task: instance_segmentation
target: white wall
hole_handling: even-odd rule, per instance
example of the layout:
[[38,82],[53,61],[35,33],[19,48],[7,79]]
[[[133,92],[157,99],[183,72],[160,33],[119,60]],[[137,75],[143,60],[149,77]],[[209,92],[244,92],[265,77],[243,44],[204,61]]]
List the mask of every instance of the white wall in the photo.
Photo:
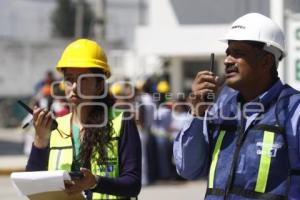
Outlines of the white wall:
[[178,22],[176,16],[174,8],[173,10],[169,0],[150,0],[149,3],[149,26],[158,28],[161,27],[170,27],[178,25]]
[[55,67],[60,56],[63,50],[67,43],[67,41],[52,41],[41,43],[29,43],[19,42],[8,40],[0,40],[0,55],[1,53],[0,61],[1,65],[0,70],[0,97],[7,96],[23,96],[30,95],[34,94],[34,88],[35,84],[43,78],[47,70],[51,70],[55,71]]
[[50,17],[52,12],[55,7],[55,0],[41,0],[37,1],[29,0],[0,0],[0,25],[1,29],[0,33],[0,37],[5,38],[12,38],[24,41],[37,41],[48,40],[51,36],[51,24]]
[[146,55],[153,54],[163,56],[201,56],[208,55],[213,52],[217,54],[223,54],[226,46],[224,43],[219,41],[227,31],[228,25],[219,25],[205,25],[191,26],[169,27],[162,27],[158,30],[157,28],[151,26],[147,27],[143,27],[139,28],[136,32],[136,50],[139,54]]

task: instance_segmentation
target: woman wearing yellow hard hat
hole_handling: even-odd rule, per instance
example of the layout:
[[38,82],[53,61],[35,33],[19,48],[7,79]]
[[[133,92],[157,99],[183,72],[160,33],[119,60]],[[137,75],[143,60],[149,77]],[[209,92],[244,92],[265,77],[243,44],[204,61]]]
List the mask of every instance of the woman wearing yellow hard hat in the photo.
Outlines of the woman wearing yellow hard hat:
[[141,151],[140,140],[134,120],[125,120],[127,113],[113,109],[114,100],[107,91],[106,86],[106,79],[110,77],[111,73],[106,56],[101,46],[92,40],[84,39],[79,39],[68,45],[64,51],[56,67],[57,70],[63,74],[64,80],[64,85],[66,97],[71,107],[71,113],[55,120],[58,125],[56,129],[52,128],[55,123],[51,117],[51,113],[47,110],[35,107],[33,115],[33,121],[36,133],[30,157],[27,164],[26,169],[31,171],[36,170],[61,170],[81,172],[83,177],[75,179],[70,183],[65,183],[65,191],[70,195],[78,194],[85,190],[85,199],[135,199],[139,193],[141,186]]

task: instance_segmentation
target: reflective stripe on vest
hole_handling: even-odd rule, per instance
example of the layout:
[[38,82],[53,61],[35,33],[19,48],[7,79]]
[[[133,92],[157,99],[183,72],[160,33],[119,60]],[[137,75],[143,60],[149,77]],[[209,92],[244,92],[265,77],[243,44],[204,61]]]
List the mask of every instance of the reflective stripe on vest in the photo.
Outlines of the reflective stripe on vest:
[[264,193],[266,188],[268,177],[269,171],[270,169],[271,157],[270,153],[272,149],[272,146],[274,142],[274,134],[273,132],[265,131],[264,134],[262,150],[261,155],[259,168],[257,180],[256,184],[255,191],[258,192]]
[[226,131],[222,130],[219,135],[213,152],[211,166],[210,165],[209,178],[209,183],[208,188],[213,188],[214,177],[215,175],[215,171],[217,163],[220,150],[221,146],[225,133],[225,132]]
[[[61,136],[56,129],[51,133],[50,142],[50,150],[48,166],[48,170],[64,170],[69,171],[71,170],[71,166],[73,159],[73,155],[72,142],[71,137],[63,138]],[[70,114],[60,117],[56,119],[58,123],[58,129],[62,131],[67,134],[71,133],[70,127],[71,117],[71,112]]]
[[[104,163],[100,163],[97,161],[97,157],[92,159],[91,164],[91,169],[92,173],[99,176],[114,177],[119,177],[119,168],[118,147],[118,143],[121,132],[121,129],[123,113],[115,111],[109,111],[114,113],[109,115],[113,118],[112,122],[114,131],[112,135],[113,141],[107,146],[107,153],[108,161]],[[51,133],[50,144],[50,152],[49,159],[48,170],[63,170],[70,171],[73,159],[73,154],[72,141],[71,137],[66,138],[62,138],[56,130]],[[71,114],[66,115],[57,119],[58,125],[58,129],[62,130],[63,132],[68,134],[72,132],[70,131],[71,123]],[[100,199],[117,199],[121,198],[121,197],[93,192],[93,200]]]
[[[275,136],[274,132],[273,132],[266,130],[264,133],[263,137],[260,161],[258,173],[255,189],[253,192],[244,190],[245,193],[244,195],[243,191],[238,193],[243,196],[247,196],[246,194],[250,195],[249,196],[253,195],[260,196],[260,198],[265,199],[261,197],[264,196],[268,179],[272,156],[270,155],[274,141]],[[217,138],[217,141],[212,155],[212,159],[210,167],[209,176],[208,189],[208,193],[206,194],[219,195],[223,195],[225,194],[225,190],[216,188],[214,188],[214,182],[215,172],[218,161],[219,155],[221,148],[222,144],[226,131],[222,130],[221,130]],[[283,197],[279,196],[273,195],[272,199],[277,199],[277,198],[281,199]],[[229,192],[230,193],[234,193],[231,188]]]

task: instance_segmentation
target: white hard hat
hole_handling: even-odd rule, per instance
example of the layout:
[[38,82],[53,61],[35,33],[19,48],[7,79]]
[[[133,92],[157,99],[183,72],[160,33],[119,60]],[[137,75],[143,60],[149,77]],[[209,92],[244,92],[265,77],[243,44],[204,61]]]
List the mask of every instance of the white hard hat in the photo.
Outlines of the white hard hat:
[[269,18],[265,16],[258,13],[248,13],[234,21],[227,34],[221,41],[227,42],[231,40],[244,41],[253,41],[260,42],[265,44],[264,50],[271,53],[275,56],[276,64],[280,60],[285,56],[285,46],[284,35],[282,31],[278,25],[273,21]]

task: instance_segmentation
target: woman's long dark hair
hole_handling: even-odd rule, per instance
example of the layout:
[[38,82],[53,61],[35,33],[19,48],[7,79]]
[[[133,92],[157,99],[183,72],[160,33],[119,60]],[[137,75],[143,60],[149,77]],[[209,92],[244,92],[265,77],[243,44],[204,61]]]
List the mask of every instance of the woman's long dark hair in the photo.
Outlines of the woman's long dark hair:
[[[102,162],[106,162],[107,158],[107,149],[112,137],[114,131],[112,121],[113,120],[109,119],[107,114],[102,106],[95,106],[90,110],[87,121],[84,123],[88,124],[97,125],[101,124],[106,121],[107,123],[100,127],[88,127],[84,128],[85,133],[84,134],[83,140],[81,144],[80,151],[80,160],[84,167],[90,167],[91,158],[95,158],[97,156],[98,161]],[[93,101],[98,102],[104,103],[107,107],[107,111],[111,108],[116,101],[113,97],[109,92],[106,97],[102,99],[97,99]],[[103,74],[103,71],[98,69],[91,69],[92,73],[97,74]],[[99,84],[101,81],[99,79]]]

